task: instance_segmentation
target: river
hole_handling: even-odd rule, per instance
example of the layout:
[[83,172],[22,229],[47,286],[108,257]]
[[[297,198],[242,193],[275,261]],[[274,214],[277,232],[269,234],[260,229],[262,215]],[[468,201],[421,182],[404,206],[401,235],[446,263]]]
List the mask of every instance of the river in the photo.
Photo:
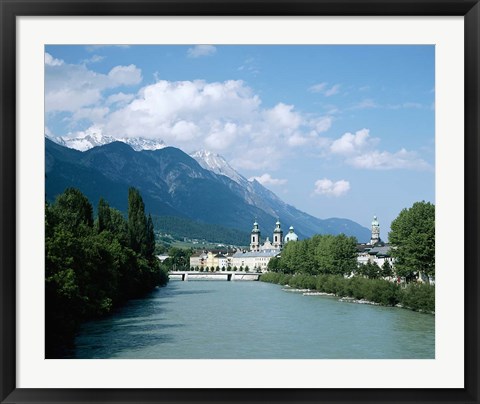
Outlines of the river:
[[109,317],[84,324],[75,340],[75,348],[70,357],[76,358],[189,359],[328,359],[435,358],[435,317],[430,314],[419,313],[403,309],[342,302],[338,298],[325,296],[304,296],[300,293],[288,292],[278,285],[249,281],[170,281],[166,287],[157,289],[145,298],[131,301]]

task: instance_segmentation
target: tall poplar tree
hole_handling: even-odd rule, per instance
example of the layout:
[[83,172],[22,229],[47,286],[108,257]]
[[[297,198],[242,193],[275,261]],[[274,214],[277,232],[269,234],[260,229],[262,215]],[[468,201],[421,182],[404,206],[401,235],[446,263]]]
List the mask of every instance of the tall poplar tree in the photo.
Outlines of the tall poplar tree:
[[149,214],[147,221],[146,232],[146,236],[145,251],[144,255],[145,255],[147,259],[152,259],[154,258],[155,246],[155,240],[154,227],[151,215]]
[[128,202],[128,229],[130,246],[136,253],[145,254],[145,249],[147,237],[147,220],[145,215],[144,202],[138,190],[132,187],[129,189]]
[[107,202],[102,198],[100,198],[98,206],[98,231],[99,233],[103,231],[104,230],[110,230],[111,228],[111,221],[110,208]]

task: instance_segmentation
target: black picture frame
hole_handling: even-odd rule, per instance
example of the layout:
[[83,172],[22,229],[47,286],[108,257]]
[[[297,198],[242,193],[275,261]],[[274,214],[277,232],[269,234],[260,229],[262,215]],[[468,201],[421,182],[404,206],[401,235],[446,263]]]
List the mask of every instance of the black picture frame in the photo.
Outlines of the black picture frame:
[[[137,403],[283,402],[354,403],[386,402],[405,403],[478,403],[479,357],[479,298],[479,247],[478,243],[479,203],[478,195],[479,169],[480,60],[480,6],[477,0],[299,0],[257,0],[217,0],[162,0],[138,1],[110,0],[89,1],[39,0],[0,0],[1,26],[1,80],[0,185],[1,189],[0,230],[0,399],[1,403]],[[127,16],[158,15],[225,16],[232,15],[287,16],[291,15],[358,16],[463,16],[465,24],[465,244],[465,387],[461,389],[22,389],[16,387],[16,186],[16,16],[48,16]]]

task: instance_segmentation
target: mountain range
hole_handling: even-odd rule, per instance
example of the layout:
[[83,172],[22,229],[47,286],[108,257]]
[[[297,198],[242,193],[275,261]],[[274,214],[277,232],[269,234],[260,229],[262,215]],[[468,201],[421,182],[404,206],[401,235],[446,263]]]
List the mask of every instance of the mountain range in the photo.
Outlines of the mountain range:
[[128,144],[136,151],[147,150],[157,150],[166,147],[165,143],[161,141],[139,137],[135,138],[116,138],[109,136],[103,135],[100,130],[93,128],[76,137],[70,137],[66,136],[62,137],[58,137],[46,135],[47,138],[54,142],[63,146],[81,151],[85,151],[95,147],[100,146],[118,141]]
[[302,239],[317,234],[345,234],[357,237],[361,243],[370,239],[370,230],[348,219],[337,218],[319,219],[288,205],[272,192],[255,180],[250,181],[237,172],[219,155],[204,150],[188,155],[178,148],[168,147],[162,142],[145,143],[147,151],[140,146],[145,139],[129,139],[129,143],[99,136],[90,136],[74,141],[55,138],[55,143],[47,136],[45,140],[46,172],[46,198],[51,201],[66,188],[72,186],[81,190],[95,206],[101,196],[114,207],[124,212],[127,210],[128,188],[133,186],[141,191],[147,211],[153,215],[182,217],[199,222],[216,224],[226,227],[249,232],[255,219],[259,222],[263,237],[271,236],[277,217],[281,221],[285,234],[291,224],[296,232]]

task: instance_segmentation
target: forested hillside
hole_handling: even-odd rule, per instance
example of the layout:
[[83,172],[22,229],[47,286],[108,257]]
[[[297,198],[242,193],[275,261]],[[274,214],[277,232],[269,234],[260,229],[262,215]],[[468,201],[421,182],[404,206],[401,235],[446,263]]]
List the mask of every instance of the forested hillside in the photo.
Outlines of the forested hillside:
[[164,216],[152,216],[154,226],[157,231],[162,234],[166,233],[177,239],[187,237],[190,239],[194,239],[239,246],[244,246],[249,244],[249,233],[213,224],[209,224],[190,220],[182,217]]

